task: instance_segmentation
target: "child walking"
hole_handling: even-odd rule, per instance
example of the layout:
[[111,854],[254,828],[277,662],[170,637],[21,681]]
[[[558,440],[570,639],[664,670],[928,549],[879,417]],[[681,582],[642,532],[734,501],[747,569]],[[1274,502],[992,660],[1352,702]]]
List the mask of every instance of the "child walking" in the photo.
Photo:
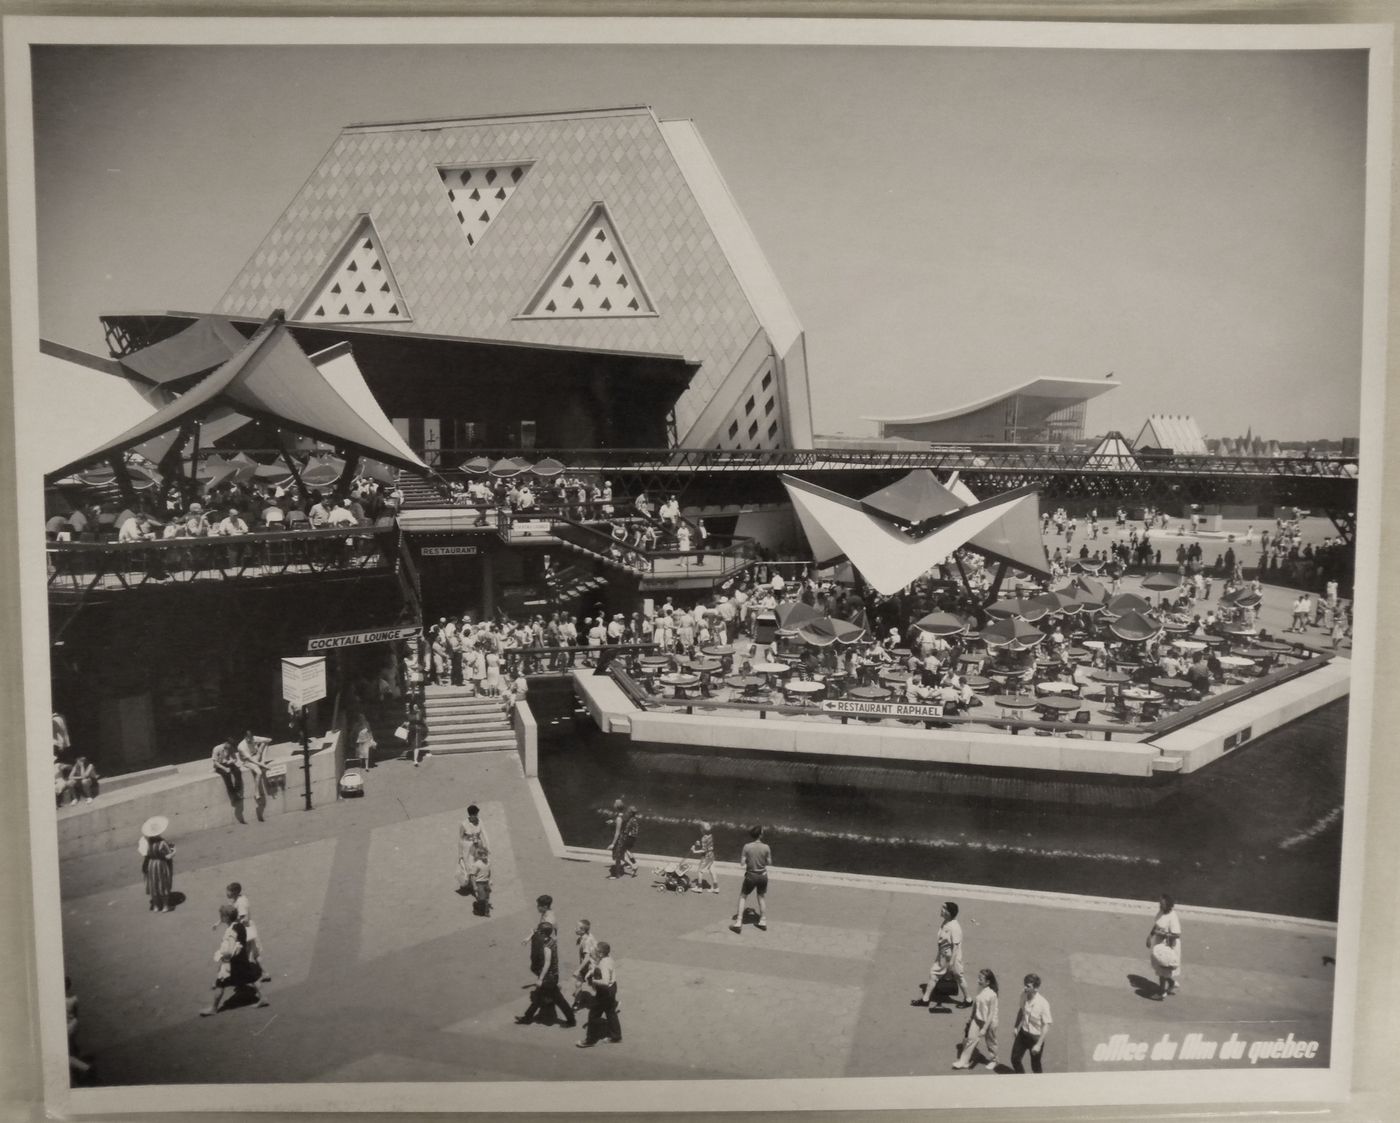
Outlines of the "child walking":
[[713,870],[714,854],[714,846],[711,823],[703,821],[700,825],[701,837],[691,846],[690,853],[700,856],[696,877],[697,886],[701,892],[707,888],[712,893],[719,893],[718,880]]

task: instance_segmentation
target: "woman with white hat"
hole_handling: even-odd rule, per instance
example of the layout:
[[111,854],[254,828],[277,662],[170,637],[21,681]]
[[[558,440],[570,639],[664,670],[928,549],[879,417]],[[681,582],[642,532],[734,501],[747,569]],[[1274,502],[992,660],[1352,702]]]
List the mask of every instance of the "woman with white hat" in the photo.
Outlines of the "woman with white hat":
[[173,912],[172,894],[174,846],[162,836],[170,823],[165,816],[154,816],[147,820],[141,828],[142,837],[138,844],[138,852],[143,856],[142,867],[150,911]]

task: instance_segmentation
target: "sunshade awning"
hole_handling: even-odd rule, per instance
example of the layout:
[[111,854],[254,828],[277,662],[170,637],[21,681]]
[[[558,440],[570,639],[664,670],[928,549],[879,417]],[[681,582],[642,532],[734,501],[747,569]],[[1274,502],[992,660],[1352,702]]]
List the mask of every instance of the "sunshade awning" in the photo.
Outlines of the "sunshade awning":
[[1026,503],[1035,506],[1037,497],[1033,490],[1012,491],[955,513],[955,519],[922,538],[912,539],[882,518],[871,515],[857,501],[784,474],[782,480],[820,565],[846,558],[872,587],[886,596],[898,592],[1006,514],[1012,505]]
[[146,419],[49,475],[61,475],[76,467],[118,453],[180,425],[184,420],[205,418],[215,406],[228,406],[236,411],[277,426],[290,428],[358,451],[389,464],[427,473],[428,468],[399,441],[391,441],[347,400],[302,351],[280,321],[264,325],[236,356]]
[[244,348],[248,340],[230,321],[221,317],[208,316],[199,319],[177,334],[122,358],[120,362],[123,367],[142,378],[158,384],[175,382],[219,367]]

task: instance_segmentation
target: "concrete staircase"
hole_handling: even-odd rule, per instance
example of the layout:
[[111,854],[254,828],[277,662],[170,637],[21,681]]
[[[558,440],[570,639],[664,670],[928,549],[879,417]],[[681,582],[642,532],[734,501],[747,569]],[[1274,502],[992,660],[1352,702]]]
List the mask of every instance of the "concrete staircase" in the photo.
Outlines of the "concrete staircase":
[[425,689],[425,713],[428,729],[427,747],[433,754],[443,754],[516,749],[517,741],[503,701],[499,698],[478,696],[465,687],[428,685]]

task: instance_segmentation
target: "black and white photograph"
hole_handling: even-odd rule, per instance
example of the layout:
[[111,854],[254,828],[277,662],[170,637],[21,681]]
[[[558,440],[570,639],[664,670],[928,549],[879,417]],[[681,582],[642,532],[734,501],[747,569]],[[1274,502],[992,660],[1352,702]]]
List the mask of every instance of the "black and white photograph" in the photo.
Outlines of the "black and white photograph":
[[1361,930],[1364,850],[1379,604],[1392,29],[694,20],[6,20],[5,37],[24,751],[46,1103],[67,1114],[198,1110],[729,1111],[1338,1101],[1351,1086]]

